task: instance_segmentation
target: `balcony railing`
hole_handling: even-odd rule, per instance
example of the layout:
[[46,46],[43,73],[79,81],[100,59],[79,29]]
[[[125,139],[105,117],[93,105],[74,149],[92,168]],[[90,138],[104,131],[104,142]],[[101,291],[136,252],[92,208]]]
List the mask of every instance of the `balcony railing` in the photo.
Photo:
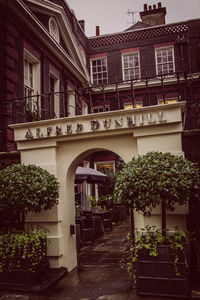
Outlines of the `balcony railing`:
[[[147,97],[144,106],[156,105],[151,100],[151,95],[157,93],[162,96],[163,103],[166,103],[169,92],[169,90],[172,86],[177,96],[177,101],[186,101],[185,130],[189,130],[200,129],[200,94],[198,94],[199,77],[192,76],[185,73],[175,73],[154,77],[147,77],[134,80],[110,83],[110,84],[98,86],[89,86],[86,88],[76,89],[68,91],[55,93],[53,95],[50,93],[33,95],[33,96],[10,99],[4,102],[4,116],[9,120],[8,124],[15,123],[20,123],[29,122],[60,117],[66,117],[70,116],[71,106],[76,116],[82,114],[82,108],[81,104],[82,98],[89,108],[89,113],[93,113],[93,107],[101,104],[106,112],[106,105],[108,100],[112,99],[113,103],[110,110],[117,110],[123,108],[122,98],[126,97],[131,102],[133,107],[135,107],[138,90],[143,92],[140,95]],[[73,95],[75,105],[70,105],[69,100],[69,95]],[[56,112],[55,107],[59,107],[59,116]],[[52,99],[57,99],[58,103],[52,103]],[[56,93],[59,97],[53,97]],[[126,96],[123,95],[125,91]]]

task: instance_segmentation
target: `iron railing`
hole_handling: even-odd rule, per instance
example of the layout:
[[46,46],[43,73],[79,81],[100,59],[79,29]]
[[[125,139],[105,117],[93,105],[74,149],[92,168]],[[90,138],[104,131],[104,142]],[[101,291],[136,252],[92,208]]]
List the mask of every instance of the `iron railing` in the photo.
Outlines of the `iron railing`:
[[[157,104],[150,99],[155,90],[154,89],[162,95],[162,101],[166,103],[169,91],[169,89],[173,87],[173,91],[175,91],[177,96],[177,101],[186,101],[185,130],[200,129],[200,94],[198,94],[198,88],[200,81],[199,77],[185,73],[176,72],[176,73],[151,77],[140,78],[128,81],[114,82],[104,85],[96,86],[92,85],[85,88],[81,88],[55,93],[39,94],[26,97],[22,97],[9,99],[3,102],[3,106],[4,116],[9,119],[9,123],[22,123],[40,120],[57,118],[58,117],[66,117],[70,116],[70,106],[73,110],[75,115],[83,114],[81,104],[82,98],[89,108],[89,113],[93,113],[93,107],[99,105],[103,106],[103,111],[106,111],[106,105],[108,100],[112,100],[112,104],[109,110],[118,110],[123,108],[122,98],[126,97],[131,102],[133,107],[135,107],[138,94],[142,90],[142,95],[146,97],[146,102],[142,105],[149,106]],[[74,94],[74,106],[69,103],[69,95]],[[56,94],[60,97],[55,97],[59,103],[52,103],[52,98]],[[56,112],[55,107],[59,107],[59,112]],[[125,92],[127,96],[123,96]]]

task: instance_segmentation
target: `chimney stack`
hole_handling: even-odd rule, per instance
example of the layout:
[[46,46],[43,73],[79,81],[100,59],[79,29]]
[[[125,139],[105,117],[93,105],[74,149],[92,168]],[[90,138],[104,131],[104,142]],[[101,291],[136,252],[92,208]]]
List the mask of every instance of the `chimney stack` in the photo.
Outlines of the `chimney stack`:
[[147,4],[144,4],[144,11],[147,11]]
[[139,13],[142,20],[142,22],[147,24],[151,26],[154,26],[166,24],[165,23],[166,8],[162,6],[161,2],[158,2],[158,6],[156,7],[155,3],[153,6],[153,10],[151,4],[147,9],[147,4],[144,4],[144,11]]
[[100,27],[98,26],[96,26],[96,36],[99,36],[100,34]]
[[85,20],[80,20],[78,21],[80,26],[85,33]]

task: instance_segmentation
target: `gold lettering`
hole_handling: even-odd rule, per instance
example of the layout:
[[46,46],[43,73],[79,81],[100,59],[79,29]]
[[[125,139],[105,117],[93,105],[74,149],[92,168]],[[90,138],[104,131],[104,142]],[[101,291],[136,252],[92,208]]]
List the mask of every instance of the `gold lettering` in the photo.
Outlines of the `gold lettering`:
[[47,136],[50,136],[52,129],[52,127],[47,127]]
[[36,128],[36,137],[41,138],[39,137],[43,137],[43,133],[42,133],[40,128]]
[[91,128],[92,130],[96,130],[100,128],[100,124],[99,121],[95,120],[92,120],[91,123]]
[[168,120],[164,119],[164,117],[163,112],[158,112],[159,123],[160,122],[165,122]]
[[65,133],[70,134],[72,133],[72,125],[70,124],[71,125],[66,125],[67,129],[67,132]]
[[121,116],[120,120],[115,119],[115,127],[122,127],[122,123],[123,119]]
[[111,119],[104,119],[103,121],[104,125],[104,128],[107,128],[105,129],[110,128],[111,124]]
[[132,127],[136,125],[136,116],[131,117],[133,116],[127,116],[127,125],[130,127]]
[[61,135],[62,133],[62,127],[60,126],[56,126],[56,135]]
[[83,129],[83,125],[79,123],[77,123],[76,133],[77,132],[81,132]]
[[152,114],[150,113],[147,114],[148,123],[151,124],[156,122],[155,119],[152,119]]
[[142,114],[140,115],[139,116],[139,123],[140,125],[144,125],[144,115]]
[[30,129],[31,128],[28,128],[26,134],[25,133],[25,138],[30,139],[34,138],[33,137],[32,133]]

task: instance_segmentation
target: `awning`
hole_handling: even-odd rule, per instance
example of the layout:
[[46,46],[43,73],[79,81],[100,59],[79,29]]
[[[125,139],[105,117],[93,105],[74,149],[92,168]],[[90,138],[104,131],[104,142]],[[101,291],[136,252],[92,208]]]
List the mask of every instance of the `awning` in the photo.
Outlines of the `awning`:
[[94,169],[90,168],[82,167],[78,167],[75,174],[75,183],[81,183],[85,181],[87,181],[89,183],[101,183],[105,181],[107,177],[108,176]]

